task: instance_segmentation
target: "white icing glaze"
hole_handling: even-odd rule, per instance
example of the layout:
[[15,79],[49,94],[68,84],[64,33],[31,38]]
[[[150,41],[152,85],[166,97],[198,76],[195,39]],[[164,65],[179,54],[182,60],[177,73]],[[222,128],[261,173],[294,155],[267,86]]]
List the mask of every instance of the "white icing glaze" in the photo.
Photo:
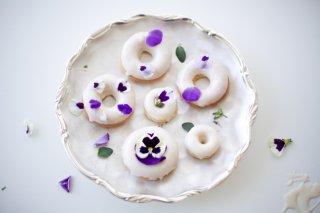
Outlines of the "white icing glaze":
[[[153,47],[149,47],[145,42],[148,34],[148,32],[140,32],[131,36],[125,43],[122,50],[121,57],[122,64],[127,74],[128,75],[141,80],[151,80],[156,79],[160,77],[167,72],[170,66],[171,62],[171,53],[166,44],[166,36],[164,35],[161,43]],[[142,62],[140,58],[143,52],[149,53],[152,57],[151,61],[147,62]],[[144,74],[140,69],[141,66],[146,66],[146,71],[145,69]]]
[[306,175],[293,175],[289,181],[288,185],[291,185],[295,182],[301,182],[298,186],[287,193],[284,198],[285,200],[285,205],[281,213],[285,213],[287,210],[292,209],[298,211],[296,212],[305,213],[310,213],[314,211],[320,203],[319,199],[311,208],[310,205],[310,200],[314,198],[320,198],[320,183],[316,182],[311,184],[312,183],[308,183],[310,178]]
[[188,63],[178,75],[177,84],[181,93],[181,95],[186,88],[194,87],[194,81],[198,78],[204,76],[208,78],[210,82],[207,88],[203,89],[199,88],[201,92],[200,98],[196,101],[191,103],[201,107],[203,107],[218,102],[222,98],[226,91],[228,87],[228,76],[227,72],[226,67],[221,64],[220,62],[216,61],[210,62],[215,59],[209,59],[208,63],[202,62],[200,58],[195,58]]
[[[122,147],[122,152],[123,162],[130,171],[132,175],[145,178],[149,180],[154,180],[161,179],[175,169],[178,161],[178,145],[167,131],[161,128],[154,126],[150,126],[152,127],[147,127],[139,129],[131,133],[126,139]],[[167,146],[167,149],[164,155],[166,159],[159,163],[154,165],[146,165],[140,162],[135,155],[135,148],[136,144],[141,138],[149,133],[154,133],[160,140],[165,142]]]
[[186,136],[185,140],[185,144],[187,149],[191,155],[199,159],[209,158],[210,157],[219,149],[220,145],[220,138],[219,134],[214,128],[207,125],[197,125],[191,129]]
[[[162,123],[167,122],[174,118],[177,113],[177,100],[175,95],[175,91],[172,90],[174,89],[168,88],[155,88],[148,93],[145,98],[144,105],[145,113],[148,118],[153,121],[158,123]],[[155,104],[155,100],[160,94],[163,90],[172,91],[172,95],[168,101],[164,102],[163,107],[157,107]]]
[[[128,81],[124,79],[119,79],[115,76],[111,75],[102,75],[90,81],[83,93],[83,97],[84,107],[88,116],[89,121],[104,125],[113,125],[125,121],[131,114],[125,114],[119,111],[118,104],[127,104],[131,107],[133,112],[135,106],[135,102],[134,93]],[[115,106],[108,107],[103,105],[103,99],[111,95],[114,97],[116,102]],[[96,100],[101,102],[101,106],[97,109],[92,109],[90,106],[90,100]],[[120,83],[122,83],[127,86],[127,90],[123,92],[118,91],[118,87]],[[98,87],[94,88],[94,83],[98,83],[99,85]]]

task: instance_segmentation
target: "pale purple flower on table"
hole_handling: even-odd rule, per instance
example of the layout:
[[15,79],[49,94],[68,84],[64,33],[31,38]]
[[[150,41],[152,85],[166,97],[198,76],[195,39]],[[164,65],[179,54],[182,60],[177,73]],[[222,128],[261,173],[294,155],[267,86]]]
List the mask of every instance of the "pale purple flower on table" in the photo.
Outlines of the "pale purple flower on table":
[[185,89],[182,94],[182,98],[186,101],[189,102],[193,102],[199,100],[201,96],[201,91],[196,87],[189,87]]
[[278,157],[282,155],[284,150],[285,150],[286,146],[292,143],[292,139],[272,139],[269,146],[272,153],[276,156],[278,156]]
[[157,29],[150,31],[147,36],[146,40],[146,44],[151,47],[153,47],[161,43],[162,42],[163,34],[161,30]]
[[125,104],[118,104],[117,106],[119,111],[126,115],[127,115],[131,114],[133,110],[130,106],[131,105]]
[[137,159],[142,163],[146,165],[154,165],[159,163],[166,159],[164,155],[166,151],[167,147],[163,142],[161,142],[159,138],[152,133],[148,133],[146,137],[145,137],[140,141],[137,142],[135,146],[135,154]]
[[154,71],[150,65],[141,65],[139,69],[143,77],[143,78],[148,79],[152,77],[154,73]]
[[96,147],[105,146],[106,146],[110,139],[110,137],[109,133],[107,133],[105,134],[96,141],[95,144]]
[[92,109],[96,109],[100,108],[101,104],[101,102],[97,100],[93,99],[92,99],[89,101],[90,105],[91,110]]
[[60,181],[59,183],[62,188],[69,193],[70,192],[71,184],[71,176],[68,177]]
[[71,100],[69,104],[69,110],[71,113],[72,114],[76,116],[80,116],[82,114],[84,107],[84,106],[83,102],[79,102],[74,100]]

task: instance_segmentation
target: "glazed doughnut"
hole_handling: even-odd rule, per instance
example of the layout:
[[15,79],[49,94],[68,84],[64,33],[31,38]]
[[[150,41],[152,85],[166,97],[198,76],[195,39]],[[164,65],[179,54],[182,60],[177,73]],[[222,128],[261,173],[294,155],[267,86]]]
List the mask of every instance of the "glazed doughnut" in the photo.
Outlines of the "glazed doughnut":
[[194,127],[187,133],[185,140],[186,148],[191,155],[199,159],[209,158],[210,157],[219,149],[220,145],[220,138],[219,134],[214,128],[207,125],[198,125]]
[[[223,65],[216,61],[210,62],[209,57],[204,55],[202,57],[191,60],[185,67],[178,75],[177,80],[177,84],[184,100],[200,107],[208,106],[217,102],[221,99],[227,90],[228,86],[228,75],[226,69]],[[193,83],[202,77],[207,77],[210,82],[207,88],[201,89],[195,86]]]
[[[134,93],[128,81],[124,79],[119,79],[115,76],[111,75],[101,75],[90,82],[86,88],[83,93],[84,108],[88,116],[89,121],[104,125],[112,125],[120,123],[126,120],[132,113],[134,109],[135,105],[135,100]],[[104,106],[103,101],[107,96],[113,96],[116,102],[115,105],[110,107]]]
[[177,101],[175,93],[172,88],[168,87],[166,88],[157,88],[152,90],[146,95],[144,103],[144,107],[146,116],[151,120],[158,123],[162,123],[167,122],[174,118],[177,112]]
[[[133,35],[126,41],[124,45],[122,50],[121,57],[122,64],[127,74],[128,75],[136,79],[143,80],[151,80],[156,79],[162,76],[169,69],[171,62],[171,52],[165,44],[163,40],[163,36],[162,31],[157,29],[149,32],[140,32]],[[142,62],[140,58],[144,52],[149,53],[152,57],[151,61],[147,62]]]
[[123,161],[125,165],[130,171],[132,175],[150,180],[154,180],[161,179],[166,175],[176,168],[178,160],[178,146],[169,133],[165,130],[159,127],[153,126],[139,129],[131,133],[126,139],[123,145],[122,149],[122,153]]

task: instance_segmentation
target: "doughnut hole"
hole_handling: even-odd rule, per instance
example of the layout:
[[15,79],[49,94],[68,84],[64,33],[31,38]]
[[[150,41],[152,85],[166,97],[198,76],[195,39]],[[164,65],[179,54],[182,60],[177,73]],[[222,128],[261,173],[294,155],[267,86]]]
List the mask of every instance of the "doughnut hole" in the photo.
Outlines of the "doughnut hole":
[[140,55],[139,58],[142,63],[146,63],[151,61],[153,57],[152,58],[152,54],[145,50],[143,50]]
[[202,90],[206,89],[210,84],[210,82],[209,78],[201,74],[196,75],[193,79],[193,81],[192,79],[194,85]]
[[116,100],[114,96],[112,95],[109,95],[105,96],[102,100],[102,101],[104,105],[104,106],[108,107],[112,107],[116,104]]
[[198,136],[198,140],[200,144],[206,144],[208,140],[207,135],[204,133],[200,133]]

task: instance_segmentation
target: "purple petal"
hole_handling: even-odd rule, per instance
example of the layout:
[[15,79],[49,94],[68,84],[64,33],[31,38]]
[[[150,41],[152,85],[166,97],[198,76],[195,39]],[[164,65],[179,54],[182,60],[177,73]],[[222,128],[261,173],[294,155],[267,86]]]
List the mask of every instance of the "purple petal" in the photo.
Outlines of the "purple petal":
[[142,163],[146,165],[154,165],[159,163],[166,159],[166,158],[167,157],[163,156],[159,158],[155,158],[150,154],[145,158],[144,159],[139,157],[136,155],[135,155],[138,160]]
[[101,102],[97,100],[92,99],[88,102],[90,103],[90,108],[94,109],[98,109],[101,105]]
[[182,96],[185,101],[189,102],[193,102],[199,100],[199,99],[201,95],[201,91],[196,87],[191,87],[187,88],[183,91]]
[[159,98],[161,102],[165,102],[165,101],[169,100],[169,96],[167,96],[167,93],[164,89],[159,96]]
[[276,146],[276,148],[280,153],[282,150],[285,146],[285,144],[283,140],[281,139],[274,139],[274,143]]
[[145,147],[141,146],[139,151],[141,152],[139,153],[145,154],[149,152],[147,147]]
[[127,104],[118,104],[118,110],[124,114],[127,114],[125,115],[131,114],[132,110],[132,108]]
[[93,87],[96,88],[99,86],[99,83],[95,82],[94,83]]
[[148,135],[152,138],[154,134],[155,133],[148,133]]
[[203,56],[201,60],[205,62],[206,61],[210,58],[207,56]]
[[161,149],[160,147],[157,147],[153,148],[152,152],[155,154],[156,154],[160,153]]
[[71,176],[68,177],[60,181],[59,183],[62,188],[69,193],[70,192],[71,182]]
[[142,66],[144,65],[140,66],[140,71],[144,71],[146,68],[146,66]]
[[147,148],[153,148],[160,142],[159,138],[155,136],[156,137],[154,137],[151,139],[148,137],[143,138],[142,142],[144,143]]
[[98,147],[107,145],[108,141],[109,141],[110,137],[109,133],[107,133],[104,135],[95,142],[95,146]]
[[153,47],[161,43],[163,36],[163,34],[161,30],[157,29],[150,31],[146,39],[146,44],[151,47]]
[[76,102],[76,106],[80,109],[84,109],[84,104],[82,102],[78,102],[77,104]]
[[127,88],[122,82],[120,83],[119,84],[117,89],[119,90],[117,91],[123,92],[127,90]]

